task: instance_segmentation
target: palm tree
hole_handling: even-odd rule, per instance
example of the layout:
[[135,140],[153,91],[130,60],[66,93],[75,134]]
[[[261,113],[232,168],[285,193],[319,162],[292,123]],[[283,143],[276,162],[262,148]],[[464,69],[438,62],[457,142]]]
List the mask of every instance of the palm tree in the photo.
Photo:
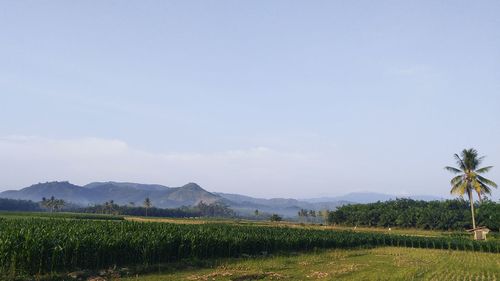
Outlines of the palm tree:
[[41,206],[45,208],[50,209],[50,212],[58,211],[64,207],[66,203],[65,201],[61,199],[57,199],[53,196],[52,196],[48,199],[44,197],[42,199]]
[[53,197],[52,195],[48,201],[48,205],[51,210],[51,212],[55,212],[54,211],[56,204],[55,205],[56,201],[56,200],[54,196]]
[[321,210],[319,213],[319,216],[322,218],[325,223],[328,221],[329,211],[328,209],[323,209],[325,210]]
[[152,204],[148,196],[147,199],[146,197],[143,204],[146,210],[146,217],[147,215],[148,207],[149,209],[152,205]]
[[105,203],[104,209],[106,210],[104,211],[107,215],[109,212],[110,207],[109,206],[110,204],[107,200]]
[[110,200],[109,203],[109,213],[112,214],[114,213],[114,200]]
[[42,206],[43,207],[47,209],[50,209],[50,203],[49,203],[50,201],[45,198],[47,197],[43,197],[42,200],[41,204]]
[[65,205],[66,204],[64,200],[60,199],[55,199],[55,201],[53,203],[54,209],[57,211],[62,209]]
[[310,216],[313,223],[314,223],[316,219],[315,220],[316,216],[316,211],[314,210],[309,210],[309,216]]
[[476,192],[480,201],[482,200],[482,195],[491,194],[491,187],[497,188],[498,184],[480,175],[487,172],[493,168],[493,166],[479,167],[485,156],[479,157],[477,150],[472,148],[468,149],[464,149],[460,155],[456,154],[454,156],[458,165],[458,168],[446,166],[445,169],[457,175],[451,179],[451,183],[452,189],[449,193],[462,196],[466,193],[469,199],[471,211],[473,228],[476,228],[474,213],[473,192]]
[[305,218],[306,222],[307,220],[308,214],[309,214],[307,210],[306,209],[302,209],[298,212],[299,218],[301,217]]

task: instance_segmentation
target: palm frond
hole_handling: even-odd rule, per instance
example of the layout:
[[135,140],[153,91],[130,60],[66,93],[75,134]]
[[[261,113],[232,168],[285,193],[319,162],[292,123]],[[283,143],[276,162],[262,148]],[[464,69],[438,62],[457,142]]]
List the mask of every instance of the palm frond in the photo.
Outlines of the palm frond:
[[[465,171],[467,169],[465,164],[461,157],[457,154],[454,154],[454,156],[461,170]],[[463,151],[462,154],[463,156]]]
[[493,187],[496,188],[498,187],[496,183],[490,180],[479,175],[477,175],[477,179],[483,183],[485,184]]
[[476,167],[480,165],[483,161],[485,157],[486,156],[480,156],[482,157],[476,158]]
[[[478,192],[482,194],[486,194],[490,195],[492,190],[491,189],[491,188],[482,182],[478,181],[480,186],[481,186],[481,190]],[[477,190],[476,191],[477,193]]]
[[486,167],[480,168],[475,171],[476,173],[481,174],[488,172],[494,167],[492,166],[488,166]]
[[467,170],[475,170],[477,167],[482,161],[484,157],[478,157],[478,153],[476,149],[471,148],[469,149],[464,149],[461,153],[462,157],[462,161]]
[[463,180],[464,176],[463,175],[459,175],[453,178],[452,179],[450,182],[452,186],[459,185],[460,185],[462,180]]
[[451,194],[463,196],[467,190],[467,187],[468,185],[466,181],[462,181],[457,184],[453,186],[450,192]]
[[479,181],[475,180],[474,180],[472,184],[474,190],[477,194],[480,202],[481,200],[482,202],[482,198],[481,195],[483,192],[482,187]]
[[455,173],[455,174],[462,173],[463,171],[459,169],[454,167],[446,166],[445,169],[450,172]]

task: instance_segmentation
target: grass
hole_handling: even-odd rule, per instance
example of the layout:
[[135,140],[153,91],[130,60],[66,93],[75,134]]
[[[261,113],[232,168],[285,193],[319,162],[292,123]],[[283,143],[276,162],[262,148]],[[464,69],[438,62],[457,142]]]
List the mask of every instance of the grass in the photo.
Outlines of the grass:
[[[236,219],[212,218],[169,218],[147,217],[127,216],[103,214],[60,212],[53,213],[47,212],[32,212],[0,211],[0,218],[26,218],[30,217],[51,218],[79,219],[102,220],[124,220],[142,222],[158,222],[182,224],[196,224],[221,223],[235,225],[268,226],[274,227],[277,226],[284,226],[298,228],[314,229],[333,230],[348,230],[356,232],[361,232],[380,233],[435,237],[444,236],[453,236],[472,237],[463,231],[446,231],[400,228],[390,228],[392,229],[377,227],[364,227],[336,226],[331,226],[319,224],[315,224],[292,222],[285,221],[281,222],[274,222],[258,220]],[[489,240],[494,239],[500,239],[500,234],[491,232],[488,236]]]
[[0,211],[0,218],[9,219],[32,218],[46,218],[69,219],[77,219],[100,220],[124,220],[124,217],[122,216],[103,214],[80,213],[64,212],[53,212],[55,213],[47,212],[28,212],[6,211]]
[[254,258],[226,259],[214,261],[210,267],[198,267],[188,266],[182,269],[176,268],[163,268],[160,273],[123,278],[120,280],[137,281],[198,280],[231,280],[235,281],[254,280],[500,280],[500,254],[454,251],[387,247],[381,248],[353,250],[328,250],[311,253]]
[[[274,222],[258,220],[234,219],[222,219],[200,218],[163,218],[127,216],[124,220],[143,222],[158,222],[182,224],[196,224],[221,223],[235,225],[268,226],[284,226],[298,228],[330,230],[347,230],[357,232],[359,232],[395,234],[417,236],[436,237],[449,237],[458,236],[467,238],[473,236],[463,231],[453,231],[431,230],[408,228],[391,228],[391,229],[380,227],[356,227],[356,228],[349,226],[332,226],[320,224],[315,224],[292,222],[285,221],[281,222]],[[491,240],[499,239],[499,233],[491,232],[488,235],[488,239]]]

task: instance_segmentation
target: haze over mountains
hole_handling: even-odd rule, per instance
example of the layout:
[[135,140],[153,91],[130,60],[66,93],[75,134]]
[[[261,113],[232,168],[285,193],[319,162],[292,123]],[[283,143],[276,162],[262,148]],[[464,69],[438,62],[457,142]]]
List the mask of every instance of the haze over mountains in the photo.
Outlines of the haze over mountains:
[[112,200],[116,203],[121,205],[133,203],[140,206],[146,197],[150,198],[154,206],[165,208],[173,208],[194,205],[202,201],[208,203],[212,203],[220,199],[218,196],[208,192],[195,183],[189,183],[181,187],[169,187],[160,185],[131,183],[105,182],[96,182],[81,186],[75,185],[68,182],[49,182],[36,184],[19,190],[11,190],[0,193],[0,197],[15,199],[22,199],[26,200],[39,201],[44,197],[48,197],[52,196],[76,204],[84,206],[91,204],[97,204]]
[[[62,182],[54,182],[40,183],[18,190],[9,190],[0,193],[0,197],[5,198],[41,201],[43,197],[47,198],[53,196],[71,203],[83,206],[98,204],[112,200],[116,203],[122,205],[130,204],[141,205],[146,197],[150,198],[154,206],[162,208],[174,208],[195,205],[202,201],[206,203],[222,202],[241,214],[252,214],[257,208],[260,212],[277,213],[286,216],[295,216],[300,209],[310,209],[317,210],[328,209],[332,210],[341,205],[352,203],[365,203],[395,199],[397,196],[377,193],[350,193],[343,196],[335,197],[307,199],[300,200],[287,198],[279,198],[265,199],[236,194],[209,192],[195,183],[189,183],[180,187],[169,187],[161,185],[117,182],[95,182],[80,186],[64,181]],[[428,196],[414,199],[437,200],[442,198]]]

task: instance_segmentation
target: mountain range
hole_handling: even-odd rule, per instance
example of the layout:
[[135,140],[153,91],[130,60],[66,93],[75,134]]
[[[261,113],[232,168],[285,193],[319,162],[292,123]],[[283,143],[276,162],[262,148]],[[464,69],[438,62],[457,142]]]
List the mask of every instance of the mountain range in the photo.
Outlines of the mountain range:
[[48,198],[52,196],[76,204],[84,206],[101,203],[112,200],[117,204],[123,205],[132,203],[140,206],[146,197],[150,198],[154,206],[165,208],[173,208],[194,205],[202,201],[208,203],[212,203],[221,199],[219,197],[203,189],[198,185],[194,183],[189,183],[180,187],[169,187],[160,185],[131,183],[105,182],[96,182],[81,186],[75,185],[65,181],[63,182],[54,182],[40,183],[18,190],[11,190],[0,193],[0,197],[14,199],[20,199],[36,201],[40,201],[44,197]]
[[[19,199],[36,201],[41,201],[43,197],[48,198],[52,196],[80,206],[85,206],[102,203],[112,200],[116,203],[122,205],[128,204],[141,205],[146,197],[152,201],[153,206],[164,208],[174,208],[195,205],[202,201],[206,203],[223,202],[240,214],[252,214],[256,209],[263,213],[275,213],[289,217],[296,216],[299,209],[318,210],[327,209],[332,210],[342,205],[352,203],[365,203],[395,199],[396,196],[378,193],[351,193],[337,197],[326,197],[300,200],[287,198],[275,198],[269,199],[257,198],[236,194],[208,192],[196,183],[189,183],[180,187],[168,187],[164,185],[117,182],[95,182],[82,186],[72,184],[66,181],[56,182],[37,183],[19,190],[9,190],[0,193],[1,198]],[[428,196],[412,199],[429,200],[441,200],[437,197]]]
[[394,200],[398,198],[407,198],[415,200],[431,201],[436,200],[445,200],[445,198],[436,196],[428,195],[418,195],[406,196],[398,195],[400,196],[381,193],[367,192],[353,192],[341,196],[333,197],[322,197],[318,198],[302,199],[304,201],[313,203],[317,202],[332,201],[345,201],[365,204],[379,201],[383,201]]

